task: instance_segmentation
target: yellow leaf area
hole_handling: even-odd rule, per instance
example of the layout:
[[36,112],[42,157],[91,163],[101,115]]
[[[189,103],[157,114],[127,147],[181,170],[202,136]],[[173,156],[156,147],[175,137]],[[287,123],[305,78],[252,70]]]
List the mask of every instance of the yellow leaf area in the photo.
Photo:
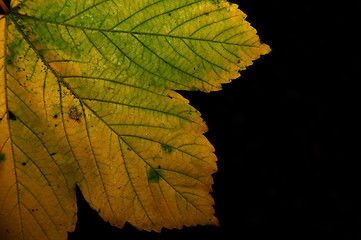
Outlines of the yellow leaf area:
[[210,194],[213,182],[212,176],[217,170],[214,148],[204,136],[207,128],[198,111],[174,90],[197,90],[206,92],[219,90],[222,84],[239,77],[239,71],[251,65],[252,61],[269,52],[269,47],[261,42],[237,5],[225,1],[199,0],[56,0],[25,0],[12,2],[9,14],[0,17],[0,233],[1,239],[67,239],[67,232],[74,231],[77,218],[77,211],[75,189],[77,184],[90,205],[106,221],[120,228],[127,222],[141,230],[159,231],[163,228],[179,228],[198,225],[219,225],[213,209],[214,202]]

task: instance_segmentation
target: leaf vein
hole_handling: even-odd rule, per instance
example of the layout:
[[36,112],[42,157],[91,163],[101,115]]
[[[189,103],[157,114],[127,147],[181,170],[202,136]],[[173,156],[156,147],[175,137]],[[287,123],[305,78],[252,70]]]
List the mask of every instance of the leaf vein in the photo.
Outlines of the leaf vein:
[[[199,18],[204,16],[204,13],[203,13],[199,15],[189,19],[178,25],[172,29],[166,34],[169,35],[177,29],[182,26],[186,24]],[[208,14],[215,12],[221,11],[221,10],[225,9],[224,7],[222,8],[211,11],[208,12]]]
[[189,73],[174,65],[170,63],[163,58],[161,57],[157,54],[148,46],[138,39],[135,35],[131,34],[138,42],[142,44],[145,48],[162,61],[166,64],[182,73],[198,80],[204,83],[212,86],[213,87],[215,86],[202,79]]
[[[124,165],[125,170],[128,176],[129,181],[133,189],[135,195],[133,201],[133,212],[134,210],[134,204],[135,198],[137,198],[143,210],[147,216],[147,217],[152,224],[153,226],[154,224],[147,211],[145,207],[140,199],[140,198],[136,189],[134,185],[127,166],[126,162],[125,158],[126,159],[123,153],[122,145],[120,141],[124,142],[125,144],[131,148],[132,148],[125,140],[117,135],[119,134],[115,134],[118,136],[118,141],[119,147],[122,153]],[[138,156],[137,152],[133,151],[137,154]],[[136,215],[135,213],[134,215]]]
[[148,8],[161,2],[164,2],[164,0],[160,0],[158,1],[148,5],[141,9],[140,9],[137,11],[133,13],[115,25],[111,28],[108,30],[112,30],[123,23],[124,22],[126,21],[140,12],[143,11]]
[[199,28],[190,35],[188,36],[191,37],[196,33],[201,30],[208,27],[213,26],[211,25],[219,23],[225,21],[226,21],[235,17],[238,17],[243,15],[241,14],[237,15],[234,15],[220,20],[208,23]]
[[167,81],[172,82],[178,85],[180,85],[186,87],[185,85],[178,82],[176,82],[170,79],[166,78],[163,76],[157,74],[144,67],[126,54],[125,53],[125,52],[121,50],[119,46],[114,43],[104,32],[101,32],[109,41],[110,42],[121,52],[124,56],[132,62],[138,67],[142,69],[146,72],[150,73],[150,74],[162,79],[166,80]]
[[147,110],[161,113],[167,115],[173,116],[187,121],[193,123],[197,123],[187,118],[180,116],[176,114],[171,113],[156,109],[139,106],[127,104],[124,103],[107,100],[106,100],[91,98],[82,97],[79,99],[84,100],[94,101],[108,103],[113,104],[125,106],[132,108],[135,108],[143,110]]
[[19,206],[22,205],[23,207],[24,208],[25,208],[35,221],[42,231],[45,237],[50,240],[51,239],[48,235],[46,231],[45,231],[43,227],[39,222],[37,218],[35,218],[35,217],[31,212],[29,208],[21,202],[20,201]]
[[38,119],[40,119],[38,115],[30,108],[31,107],[27,105],[14,91],[8,86],[7,88],[11,91],[14,95],[15,96],[23,103],[26,108],[30,110],[30,112],[34,114]]
[[[19,181],[19,183],[26,191],[30,193],[34,199],[38,202],[39,206],[43,209],[47,216],[49,217],[50,221],[52,224],[57,230],[57,232],[60,238],[60,236],[59,230],[57,225],[57,223],[56,225],[53,219],[50,215],[49,213],[41,202],[32,191],[31,192],[29,188]],[[26,205],[22,203],[23,207],[24,206]],[[31,215],[33,215],[32,213]]]
[[[117,222],[118,222],[118,220],[115,213],[112,205],[110,201],[107,189],[106,189],[102,173],[100,170],[99,165],[94,152],[94,149],[91,142],[89,130],[88,123],[86,118],[86,114],[84,114],[85,129],[87,134],[87,138],[89,143],[95,164],[100,177],[105,194],[110,209]],[[82,101],[81,103],[80,101],[83,112],[85,113],[85,111]]]
[[78,16],[93,8],[94,8],[106,2],[111,1],[109,0],[105,0],[100,2],[99,2],[85,9],[70,17],[64,20],[63,23],[65,23]]
[[194,4],[199,4],[197,3],[201,2],[205,0],[202,0],[193,2],[187,4],[173,9],[168,11],[163,12],[157,15],[151,16],[153,17],[148,18],[144,21],[140,23],[131,29],[130,31],[132,31],[142,25],[149,21],[151,21],[151,20],[161,16],[165,14],[168,14],[179,10],[190,6]]
[[49,156],[52,161],[58,169],[60,173],[61,173],[65,183],[66,183],[68,189],[70,190],[68,183],[64,174],[59,165],[55,160],[52,155],[49,151],[45,144],[41,139],[34,131],[33,129],[32,129],[26,124],[18,117],[17,120],[18,121],[30,131],[37,139],[41,144]]
[[[53,193],[65,215],[68,219],[69,221],[69,218],[65,211],[64,207],[61,202],[57,195],[53,186],[50,182],[48,178],[47,178],[45,174],[37,164],[27,155],[23,149],[19,147],[16,143],[13,143],[15,147],[19,149],[28,159],[39,171],[44,178],[48,184],[48,185],[51,189]],[[32,177],[30,176],[29,176],[30,178]]]

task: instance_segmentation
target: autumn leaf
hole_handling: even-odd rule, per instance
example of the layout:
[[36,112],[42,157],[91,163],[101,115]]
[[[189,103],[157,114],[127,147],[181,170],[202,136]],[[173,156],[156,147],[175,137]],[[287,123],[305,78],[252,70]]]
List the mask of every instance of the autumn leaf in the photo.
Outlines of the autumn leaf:
[[67,239],[67,232],[73,232],[77,219],[77,211],[75,190],[77,185],[92,208],[98,211],[99,215],[114,226],[121,227],[127,222],[141,230],[159,231],[163,228],[179,228],[198,225],[219,225],[213,210],[214,202],[210,194],[213,182],[211,175],[217,171],[214,149],[203,134],[208,130],[198,111],[189,105],[187,100],[173,90],[195,90],[207,92],[220,90],[222,85],[240,76],[239,71],[252,64],[253,60],[270,51],[268,46],[261,43],[255,29],[245,20],[246,16],[236,5],[222,0],[91,0],[12,0],[9,8],[0,0],[0,6],[5,14],[0,16],[0,236],[5,239]]

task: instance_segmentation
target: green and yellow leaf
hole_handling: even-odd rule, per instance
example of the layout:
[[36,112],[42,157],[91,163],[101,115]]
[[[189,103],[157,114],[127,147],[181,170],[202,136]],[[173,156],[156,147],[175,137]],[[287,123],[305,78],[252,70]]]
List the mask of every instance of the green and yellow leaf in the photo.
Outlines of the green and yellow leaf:
[[203,134],[208,130],[198,111],[189,105],[187,100],[173,90],[197,90],[207,92],[220,90],[222,85],[240,76],[239,71],[252,64],[253,60],[270,51],[268,46],[261,43],[255,29],[245,20],[246,16],[237,6],[226,1],[198,0],[56,0],[19,0],[12,1],[9,14],[0,17],[0,235],[7,239],[67,239],[67,232],[74,231],[77,213],[75,187],[79,186],[85,198],[104,220],[120,228],[127,222],[140,229],[159,232],[163,228],[179,228],[198,225],[219,225],[213,210],[214,202],[210,194],[213,182],[211,175],[217,171],[214,149]]

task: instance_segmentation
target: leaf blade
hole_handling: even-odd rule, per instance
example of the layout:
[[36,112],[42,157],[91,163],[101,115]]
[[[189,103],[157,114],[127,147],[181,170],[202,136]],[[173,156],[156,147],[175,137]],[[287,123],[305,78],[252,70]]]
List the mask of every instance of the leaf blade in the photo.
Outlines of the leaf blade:
[[[213,209],[214,202],[210,194],[213,182],[212,176],[217,170],[214,148],[204,136],[207,128],[198,111],[173,90],[198,90],[207,92],[219,90],[222,83],[227,83],[239,76],[239,71],[251,65],[252,61],[269,52],[269,47],[261,43],[254,29],[245,20],[245,15],[236,6],[225,1],[191,0],[167,1],[109,1],[59,1],[55,3],[26,0],[17,2],[19,8],[1,21],[1,31],[12,37],[0,49],[8,59],[1,58],[2,87],[0,109],[6,117],[1,120],[3,137],[0,142],[6,142],[5,163],[15,163],[9,172],[27,182],[15,180],[19,196],[17,201],[19,222],[37,227],[38,239],[62,239],[67,231],[72,231],[75,226],[75,184],[79,186],[89,204],[107,221],[121,228],[127,221],[139,229],[150,231],[159,231],[163,228],[179,228],[196,225],[219,224]],[[22,170],[25,159],[33,169],[33,176],[37,172],[40,180],[32,180],[15,173]],[[60,208],[48,206],[44,198],[47,193]],[[24,224],[21,228],[23,236],[33,234]],[[35,205],[42,209],[40,216],[31,212]],[[9,185],[1,191],[6,192],[15,184]],[[50,227],[45,225],[44,218],[51,222]],[[13,153],[12,158],[8,158],[9,148]],[[19,59],[26,59],[31,63],[24,63]],[[31,148],[36,149],[39,154],[35,155]],[[10,181],[11,177],[0,175]],[[41,193],[39,186],[46,190]],[[0,170],[4,164],[0,160]],[[52,188],[59,185],[60,190]]]

